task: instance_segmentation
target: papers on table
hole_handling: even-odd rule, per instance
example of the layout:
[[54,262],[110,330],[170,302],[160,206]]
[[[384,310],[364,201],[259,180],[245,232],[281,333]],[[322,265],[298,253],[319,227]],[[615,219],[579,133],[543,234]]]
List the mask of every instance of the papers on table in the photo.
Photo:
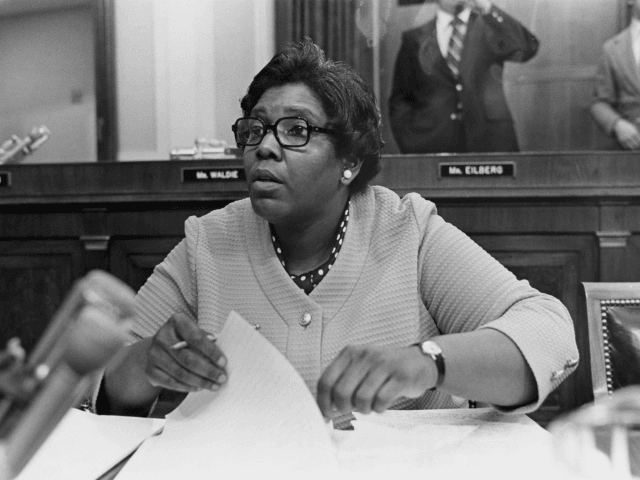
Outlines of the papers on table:
[[551,435],[525,416],[507,416],[489,409],[468,410],[388,411],[381,415],[356,415],[353,431],[331,431],[324,422],[314,399],[300,376],[278,350],[236,313],[232,312],[217,340],[228,359],[229,381],[220,391],[190,394],[176,410],[167,416],[162,433],[154,436],[162,427],[163,420],[100,416],[74,410],[69,414],[18,479],[95,479],[142,444],[117,475],[116,480],[151,478],[155,480],[186,478],[193,480],[208,478],[321,478],[325,479],[420,478],[489,478],[493,480],[519,478],[558,479],[550,450]]
[[217,392],[201,392],[190,394],[176,410],[167,416],[167,421],[162,435],[147,440],[119,473],[117,480],[148,478],[156,480],[183,478],[195,479],[213,478],[226,474],[228,478],[244,478],[242,474],[254,474],[269,478],[275,474],[286,476],[311,472],[334,479],[337,467],[335,452],[326,426],[314,399],[301,377],[275,347],[235,312],[231,312],[223,329],[218,338],[218,343],[228,360],[228,383]]
[[134,451],[144,440],[160,431],[165,423],[165,419],[137,418],[114,416],[100,416],[75,409],[71,409],[27,465],[18,476],[16,480],[87,480],[96,479]]
[[370,474],[377,478],[383,474],[423,474],[436,475],[440,478],[490,478],[494,480],[516,478],[555,478],[556,468],[551,455],[551,435],[526,416],[508,416],[489,409],[456,409],[450,410],[388,411],[381,415],[363,415],[355,413],[354,432],[333,432],[341,472],[354,478],[367,478]]

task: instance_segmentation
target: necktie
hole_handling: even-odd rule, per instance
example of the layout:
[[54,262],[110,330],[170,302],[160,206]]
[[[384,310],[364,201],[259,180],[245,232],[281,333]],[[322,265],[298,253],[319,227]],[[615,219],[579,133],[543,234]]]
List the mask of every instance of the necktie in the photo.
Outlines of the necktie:
[[456,16],[452,21],[453,31],[449,42],[446,61],[450,69],[456,78],[459,76],[459,67],[463,45],[463,41],[467,26],[466,23]]

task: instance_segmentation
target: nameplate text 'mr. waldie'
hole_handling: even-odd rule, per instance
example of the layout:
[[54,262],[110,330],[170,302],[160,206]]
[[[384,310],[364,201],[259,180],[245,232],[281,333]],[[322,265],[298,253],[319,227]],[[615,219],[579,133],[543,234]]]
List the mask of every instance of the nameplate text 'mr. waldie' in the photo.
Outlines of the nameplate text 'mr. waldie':
[[182,183],[191,183],[235,181],[244,181],[246,177],[244,169],[240,168],[182,168]]

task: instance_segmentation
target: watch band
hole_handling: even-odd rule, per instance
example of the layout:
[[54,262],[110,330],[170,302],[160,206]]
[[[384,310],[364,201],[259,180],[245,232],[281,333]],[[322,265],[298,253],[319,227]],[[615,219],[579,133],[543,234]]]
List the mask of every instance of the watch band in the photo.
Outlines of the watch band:
[[439,387],[443,382],[445,374],[445,363],[442,351],[436,343],[430,340],[428,340],[416,344],[424,355],[429,356],[434,361],[437,371],[437,377],[435,386],[429,390],[434,390]]

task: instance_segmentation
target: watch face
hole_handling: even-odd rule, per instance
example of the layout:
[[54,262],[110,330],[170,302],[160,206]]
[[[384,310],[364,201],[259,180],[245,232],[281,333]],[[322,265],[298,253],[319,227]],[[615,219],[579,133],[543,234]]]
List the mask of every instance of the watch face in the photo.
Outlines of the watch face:
[[431,341],[424,341],[421,346],[422,350],[425,354],[436,355],[441,354],[442,352],[439,346],[433,342]]

